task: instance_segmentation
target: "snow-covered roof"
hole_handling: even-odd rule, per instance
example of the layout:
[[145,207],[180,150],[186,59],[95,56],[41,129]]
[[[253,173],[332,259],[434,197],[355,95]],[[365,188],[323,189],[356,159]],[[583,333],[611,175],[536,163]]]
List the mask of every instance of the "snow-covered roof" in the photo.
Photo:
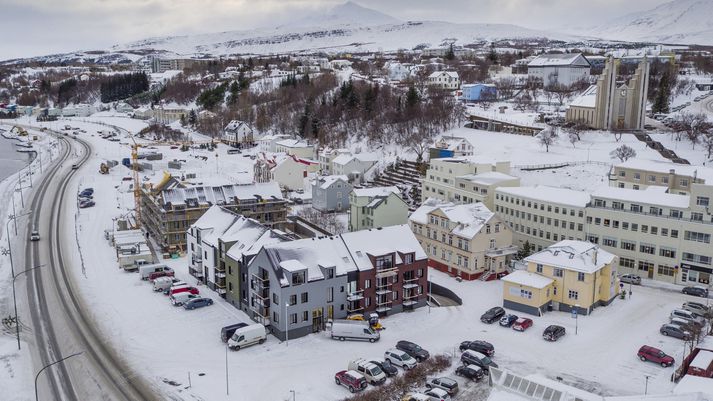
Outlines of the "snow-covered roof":
[[341,165],[345,165],[350,162],[355,158],[353,155],[347,153],[343,153],[335,157],[332,161],[333,164]]
[[314,181],[313,180],[313,185],[318,185],[322,189],[327,189],[335,183],[340,180],[348,184],[348,177],[345,175],[330,175],[328,176],[321,176]]
[[289,148],[310,148],[313,146],[304,141],[305,140],[291,139],[284,139],[284,140],[276,142],[276,146],[277,145]]
[[679,176],[689,176],[704,180],[706,184],[713,185],[713,169],[708,167],[692,165],[674,164],[676,163],[649,160],[638,158],[632,158],[614,167],[621,168],[631,169],[669,174],[670,170],[675,170],[675,174]]
[[446,216],[451,223],[456,223],[456,227],[451,230],[451,233],[466,238],[472,238],[476,236],[487,222],[494,217],[494,213],[487,208],[484,203],[460,204],[456,204],[439,200],[433,198],[429,198],[410,216],[410,220],[420,224],[428,224],[428,215],[439,210]]
[[428,78],[437,78],[443,75],[446,75],[451,78],[458,79],[459,77],[458,73],[454,71],[438,71],[431,73]]
[[581,107],[594,108],[596,105],[597,85],[592,85],[588,88],[581,94],[572,101],[569,106],[572,107]]
[[199,204],[204,204],[219,205],[235,203],[235,199],[241,200],[259,198],[270,200],[283,200],[278,182],[269,182],[267,183],[240,184],[217,186],[212,187],[206,186],[202,186],[187,188],[179,188],[169,189],[162,191],[162,195],[164,203],[169,203],[173,205],[179,205],[186,204],[187,200],[194,200]]
[[519,178],[510,175],[498,172],[486,172],[484,173],[468,175],[457,177],[463,179],[475,184],[485,185],[487,186],[499,183],[505,181],[516,180]]
[[249,130],[251,130],[250,129],[249,125],[245,122],[237,120],[231,120],[225,128],[225,131],[229,131],[233,132],[238,130],[241,126],[243,126]]
[[538,274],[530,272],[523,270],[517,270],[500,279],[503,281],[515,284],[522,285],[534,288],[541,289],[546,287],[551,284],[553,280]]
[[673,389],[673,393],[678,395],[691,394],[704,394],[708,397],[697,399],[695,400],[705,401],[713,399],[713,379],[709,378],[691,375],[684,375]]
[[528,67],[562,66],[571,66],[575,65],[582,66],[589,66],[589,62],[584,57],[581,53],[567,53],[563,54],[546,54],[540,55],[533,59],[528,65]]
[[539,252],[525,258],[525,261],[570,270],[587,273],[594,273],[613,261],[616,256],[602,249],[597,245],[589,242],[572,240],[563,240],[546,248]]
[[426,254],[411,230],[408,225],[397,225],[374,229],[364,230],[342,234],[341,237],[357,266],[359,270],[368,270],[374,268],[368,256],[382,256],[396,252],[394,263],[397,265],[403,263],[399,254],[414,253],[414,260],[423,260],[428,258]]
[[466,139],[461,137],[447,136],[443,136],[434,143],[434,147],[441,149],[447,149],[453,151],[459,150],[460,145],[464,142],[472,147],[472,144]]
[[307,269],[307,281],[319,280],[324,278],[321,267],[335,268],[335,275],[343,275],[351,271],[355,271],[357,269],[341,237],[326,237],[305,239],[279,243],[263,246],[265,250],[275,265],[290,272],[303,269]]
[[353,189],[355,196],[360,197],[368,197],[389,196],[389,194],[393,193],[400,196],[401,193],[398,187],[392,186],[386,187],[379,187],[365,188]]
[[[705,370],[713,363],[713,352],[706,350],[700,350],[693,360],[691,362],[690,366],[693,367]],[[713,385],[713,382],[710,384]]]
[[498,193],[511,195],[529,199],[554,203],[562,205],[578,207],[584,207],[589,203],[591,198],[589,193],[563,188],[538,185],[533,187],[502,187],[495,189]]
[[217,247],[218,243],[218,238],[225,233],[227,229],[241,217],[234,213],[217,205],[213,205],[191,226],[202,231],[201,241],[212,246]]
[[603,198],[629,202],[676,208],[687,208],[689,205],[690,197],[686,195],[682,195],[666,193],[661,193],[658,189],[648,190],[638,190],[626,188],[610,187],[602,187],[591,194],[595,198]]

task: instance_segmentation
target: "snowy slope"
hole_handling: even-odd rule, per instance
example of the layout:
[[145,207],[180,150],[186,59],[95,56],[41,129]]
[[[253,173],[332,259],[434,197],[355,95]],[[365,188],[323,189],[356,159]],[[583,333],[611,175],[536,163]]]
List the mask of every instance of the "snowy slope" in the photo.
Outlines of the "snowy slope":
[[689,44],[713,44],[713,0],[674,0],[649,10],[626,15],[579,33],[626,41],[644,41]]
[[373,26],[402,23],[402,21],[389,15],[359,5],[351,1],[345,3],[319,13],[301,18],[283,26],[292,28],[299,27],[317,27],[326,25],[331,26],[354,25],[369,26]]

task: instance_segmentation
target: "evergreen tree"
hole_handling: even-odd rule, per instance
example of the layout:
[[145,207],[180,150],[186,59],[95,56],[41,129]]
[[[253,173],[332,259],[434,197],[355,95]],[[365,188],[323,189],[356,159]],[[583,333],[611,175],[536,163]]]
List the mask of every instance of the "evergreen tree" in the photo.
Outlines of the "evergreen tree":
[[195,125],[197,122],[197,115],[195,111],[196,110],[191,109],[191,110],[189,113],[188,122],[191,126],[195,126]]
[[455,59],[454,48],[453,44],[451,43],[449,47],[449,48],[445,54],[444,58],[450,61]]
[[652,109],[653,113],[669,113],[669,101],[671,94],[671,81],[670,70],[668,67],[663,73],[659,82],[656,95],[653,102]]
[[497,64],[498,62],[498,55],[495,49],[495,44],[491,42],[490,51],[488,55],[488,60],[493,64]]
[[418,92],[414,86],[411,86],[408,91],[406,97],[406,106],[407,108],[411,108],[417,105],[420,101],[420,97],[418,93]]

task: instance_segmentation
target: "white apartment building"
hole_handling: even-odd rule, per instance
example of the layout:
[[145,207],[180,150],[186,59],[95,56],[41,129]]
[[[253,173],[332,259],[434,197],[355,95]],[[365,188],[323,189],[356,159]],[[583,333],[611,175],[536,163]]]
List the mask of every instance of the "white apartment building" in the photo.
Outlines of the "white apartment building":
[[615,166],[613,174],[610,178],[610,184],[614,187],[636,189],[645,189],[651,186],[658,186],[667,188],[669,193],[685,195],[690,194],[692,186],[696,184],[704,184],[713,185],[713,169],[707,167],[677,164],[666,162],[638,159],[634,158]]
[[581,53],[567,53],[563,54],[543,54],[538,56],[528,63],[528,77],[533,77],[540,80],[545,86],[557,83],[562,85],[569,86],[580,80],[588,80],[591,67],[589,61]]
[[460,88],[460,79],[458,73],[454,71],[437,71],[430,74],[427,81],[429,86],[446,90],[456,90]]
[[497,162],[476,157],[468,158],[447,158],[431,160],[430,165],[422,184],[422,198],[434,198],[456,203],[467,203],[484,202],[488,208],[493,208],[493,196],[495,189],[501,186],[520,186],[519,178],[510,176],[510,162]]

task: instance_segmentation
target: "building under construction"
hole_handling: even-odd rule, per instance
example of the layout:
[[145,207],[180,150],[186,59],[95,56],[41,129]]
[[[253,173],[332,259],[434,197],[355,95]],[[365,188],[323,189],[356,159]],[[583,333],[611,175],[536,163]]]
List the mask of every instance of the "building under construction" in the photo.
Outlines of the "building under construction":
[[276,182],[233,185],[187,187],[175,178],[167,175],[158,185],[141,189],[141,225],[155,240],[164,252],[186,251],[186,231],[213,205],[219,205],[234,212],[256,220],[272,228],[281,228],[286,222],[287,202],[282,196],[279,186]]

